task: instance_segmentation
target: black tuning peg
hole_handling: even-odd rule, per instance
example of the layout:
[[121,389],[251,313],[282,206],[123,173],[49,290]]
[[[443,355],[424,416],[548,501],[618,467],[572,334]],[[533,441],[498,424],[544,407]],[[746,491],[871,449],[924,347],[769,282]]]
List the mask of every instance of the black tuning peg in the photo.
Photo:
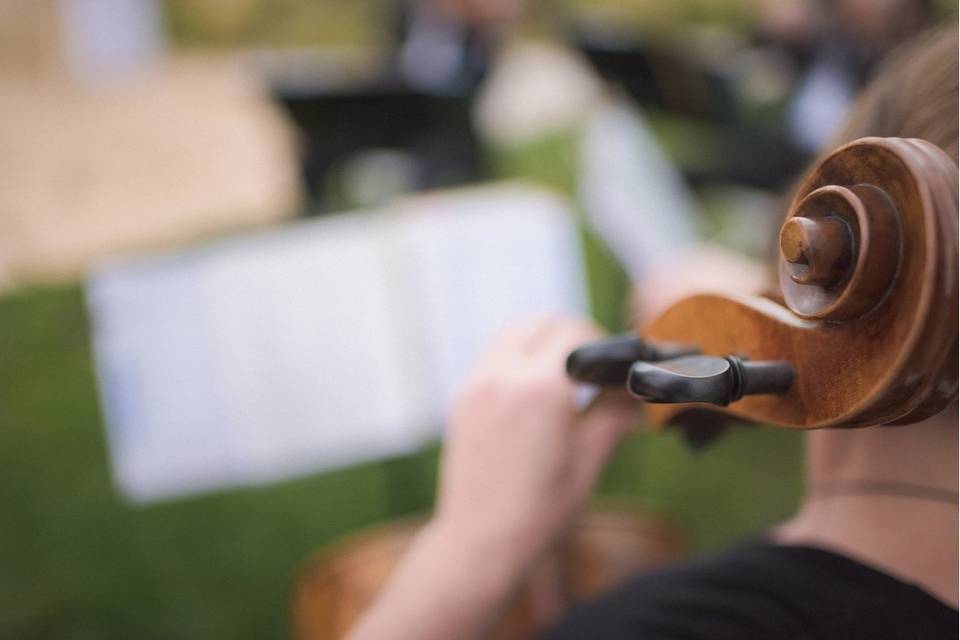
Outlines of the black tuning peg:
[[645,341],[632,334],[622,334],[582,346],[571,353],[566,360],[566,371],[571,378],[579,382],[601,386],[623,386],[626,382],[632,365],[638,361],[660,361],[700,352],[692,346],[669,343],[656,343]]
[[655,364],[642,361],[634,362],[629,371],[627,387],[630,392],[652,403],[709,403],[725,406],[745,395],[785,393],[793,382],[793,368],[788,362],[749,362],[735,356],[720,357],[696,355],[669,359]]

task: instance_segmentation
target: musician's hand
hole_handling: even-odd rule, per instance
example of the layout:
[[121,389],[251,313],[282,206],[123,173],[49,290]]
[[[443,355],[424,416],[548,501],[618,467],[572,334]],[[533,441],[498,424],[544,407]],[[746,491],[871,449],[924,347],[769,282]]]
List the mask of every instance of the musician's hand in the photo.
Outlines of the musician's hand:
[[526,323],[509,329],[496,338],[476,366],[453,411],[444,448],[438,506],[433,520],[419,535],[378,598],[350,634],[351,640],[431,640],[485,637],[501,617],[510,599],[585,501],[607,457],[633,422],[639,403],[627,397],[603,396],[586,413],[576,409],[573,386],[564,373],[566,355],[579,344],[595,339],[600,333],[590,324],[582,320],[556,319]]
[[510,327],[495,338],[477,364],[453,410],[444,449],[438,505],[433,525],[461,544],[476,541],[486,549],[498,549],[499,560],[512,562],[519,572],[530,565],[554,541],[584,503],[611,452],[636,419],[640,403],[626,395],[605,393],[584,412],[575,405],[575,386],[565,375],[564,362],[571,349],[601,336],[596,326],[585,320],[564,318],[532,321]]

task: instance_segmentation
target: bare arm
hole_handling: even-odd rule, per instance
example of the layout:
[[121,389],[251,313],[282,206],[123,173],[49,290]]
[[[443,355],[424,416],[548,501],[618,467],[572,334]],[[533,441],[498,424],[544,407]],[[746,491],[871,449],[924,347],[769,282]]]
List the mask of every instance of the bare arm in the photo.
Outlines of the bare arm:
[[626,396],[603,397],[586,411],[576,409],[573,384],[564,375],[563,363],[569,350],[600,335],[591,323],[574,319],[552,319],[521,324],[502,333],[482,356],[452,412],[443,454],[438,505],[434,516],[401,563],[382,593],[349,636],[355,640],[476,638],[491,629],[534,564],[545,554],[584,504],[609,454],[636,419],[637,403]]

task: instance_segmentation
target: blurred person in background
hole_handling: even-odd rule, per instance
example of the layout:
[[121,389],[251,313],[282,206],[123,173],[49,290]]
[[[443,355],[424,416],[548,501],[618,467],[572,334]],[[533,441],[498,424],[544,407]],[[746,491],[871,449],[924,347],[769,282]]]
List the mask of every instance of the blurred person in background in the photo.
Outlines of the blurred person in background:
[[428,92],[446,93],[472,89],[484,75],[499,32],[504,25],[519,18],[525,4],[524,0],[406,0],[395,4],[394,12],[399,44],[397,59],[403,76],[415,87]]
[[[937,416],[909,427],[814,431],[808,436],[806,495],[796,515],[759,539],[721,555],[643,575],[565,616],[546,635],[551,638],[902,638],[957,637],[957,405]],[[480,637],[489,630],[586,502],[606,460],[637,419],[638,402],[609,393],[581,412],[575,407],[575,386],[565,377],[563,362],[571,349],[600,335],[586,319],[552,318],[518,325],[503,332],[481,357],[450,418],[435,514],[378,598],[353,631],[352,639]],[[957,33],[951,30],[922,38],[883,67],[862,95],[844,132],[826,148],[867,135],[923,138],[941,147],[957,161]]]
[[933,0],[775,0],[768,4],[760,26],[760,39],[771,42],[789,53],[801,72],[787,111],[787,128],[792,139],[803,150],[814,153],[828,142],[845,119],[849,107],[857,93],[883,56],[932,24],[935,9]]

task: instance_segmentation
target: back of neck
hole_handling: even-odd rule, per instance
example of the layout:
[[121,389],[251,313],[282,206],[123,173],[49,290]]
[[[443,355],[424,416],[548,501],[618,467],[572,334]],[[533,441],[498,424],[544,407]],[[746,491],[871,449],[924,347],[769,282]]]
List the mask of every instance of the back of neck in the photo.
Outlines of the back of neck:
[[807,443],[807,494],[796,516],[778,529],[774,535],[781,543],[820,546],[843,554],[884,571],[897,578],[915,584],[950,605],[957,607],[958,532],[956,496],[958,481],[958,427],[955,406],[929,421],[903,427],[879,427],[850,430],[827,430],[810,433]]

